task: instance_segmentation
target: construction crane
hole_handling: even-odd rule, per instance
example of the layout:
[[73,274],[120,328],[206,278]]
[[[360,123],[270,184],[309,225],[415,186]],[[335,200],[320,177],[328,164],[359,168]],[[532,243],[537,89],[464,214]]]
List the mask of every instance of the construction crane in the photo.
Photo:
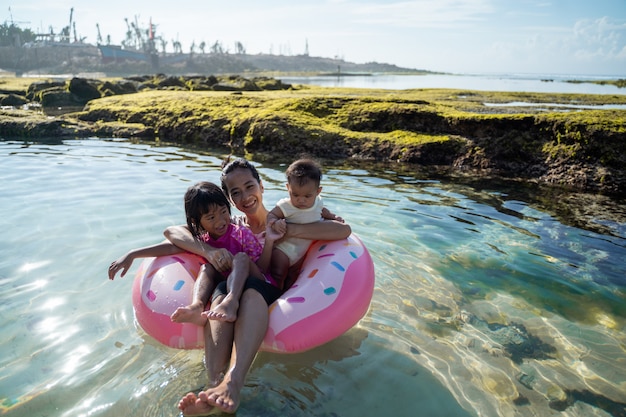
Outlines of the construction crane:
[[11,26],[15,26],[15,24],[29,24],[32,22],[28,21],[14,21],[13,18],[11,7],[8,8],[11,24]]
[[100,26],[99,28],[99,23],[96,23],[97,31],[97,44],[100,45],[102,44],[103,40],[101,35]]
[[[70,32],[72,29],[73,14],[74,8],[72,7],[70,11],[69,26],[68,25],[67,37],[67,41],[69,44],[70,40],[71,36],[70,37]],[[77,37],[75,36],[74,36],[75,38]],[[76,42],[76,39],[75,40]]]

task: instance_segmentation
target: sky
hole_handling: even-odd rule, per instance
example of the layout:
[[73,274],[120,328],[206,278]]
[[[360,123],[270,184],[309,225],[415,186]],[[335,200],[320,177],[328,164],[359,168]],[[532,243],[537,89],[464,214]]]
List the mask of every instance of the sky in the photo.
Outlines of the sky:
[[48,32],[51,26],[57,33],[68,24],[72,7],[77,35],[89,43],[97,43],[97,23],[104,39],[109,35],[112,44],[119,44],[126,36],[125,18],[147,28],[150,21],[156,25],[156,33],[166,39],[170,53],[174,39],[180,43],[184,52],[189,52],[192,43],[212,45],[217,41],[225,48],[235,53],[237,41],[251,54],[265,53],[292,55],[308,53],[312,56],[338,58],[357,63],[376,62],[394,64],[400,67],[440,72],[471,74],[541,74],[626,76],[626,0],[284,0],[160,0],[108,1],[44,0],[4,0],[0,20],[39,32]]

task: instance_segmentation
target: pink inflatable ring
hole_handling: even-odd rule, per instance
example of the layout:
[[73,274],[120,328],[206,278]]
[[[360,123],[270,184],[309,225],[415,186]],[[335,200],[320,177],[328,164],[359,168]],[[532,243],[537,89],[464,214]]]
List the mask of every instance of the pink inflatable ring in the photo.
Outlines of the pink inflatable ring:
[[[357,323],[367,312],[373,294],[374,282],[374,266],[370,255],[360,239],[353,234],[346,239],[335,241],[316,241],[309,248],[300,274],[292,287],[270,306],[269,326],[260,350],[269,352],[288,353],[302,352],[321,345],[343,334]],[[145,259],[137,272],[133,287],[133,305],[138,323],[147,333],[161,343],[174,348],[190,349],[203,347],[203,328],[189,323],[173,323],[169,318],[177,307],[191,303],[194,281],[204,260],[200,256],[184,253],[176,255]]]

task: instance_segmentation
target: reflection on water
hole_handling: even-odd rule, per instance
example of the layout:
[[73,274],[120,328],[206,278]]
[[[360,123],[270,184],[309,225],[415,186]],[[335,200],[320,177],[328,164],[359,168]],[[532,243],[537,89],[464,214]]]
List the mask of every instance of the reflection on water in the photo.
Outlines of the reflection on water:
[[571,81],[580,80],[591,81],[616,80],[624,77],[620,76],[609,77],[535,74],[481,74],[467,75],[445,74],[407,75],[396,75],[381,74],[370,76],[319,76],[281,77],[281,82],[293,84],[315,85],[325,87],[358,88],[397,90],[441,88],[512,92],[561,93],[586,94],[625,94],[624,88],[608,84],[603,85],[589,82],[578,83]]
[[[550,415],[564,410],[569,415],[623,415],[626,398],[626,273],[626,215],[624,202],[601,196],[571,193],[511,182],[484,181],[468,177],[451,179],[433,171],[403,171],[395,165],[326,166],[322,192],[329,207],[347,219],[369,248],[375,263],[377,281],[371,309],[358,326],[329,344],[296,356],[260,353],[251,371],[238,415],[334,416],[393,415],[465,416]],[[5,237],[0,244],[0,324],[4,332],[0,347],[0,414],[20,416],[176,415],[176,403],[183,393],[200,390],[206,382],[201,352],[178,351],[159,345],[135,325],[130,298],[132,274],[110,283],[105,275],[109,263],[129,248],[158,242],[166,225],[183,223],[182,195],[187,186],[199,180],[219,181],[220,155],[126,141],[90,140],[32,142],[0,141],[2,218]],[[268,205],[284,197],[284,164],[258,160]]]

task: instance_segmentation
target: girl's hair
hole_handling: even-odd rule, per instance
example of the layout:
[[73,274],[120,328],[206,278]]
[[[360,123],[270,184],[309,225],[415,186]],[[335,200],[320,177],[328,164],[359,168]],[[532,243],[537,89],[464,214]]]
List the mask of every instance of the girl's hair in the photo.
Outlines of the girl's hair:
[[311,159],[306,158],[304,159],[300,159],[294,162],[287,168],[286,173],[287,181],[291,184],[297,184],[302,186],[312,180],[318,188],[319,187],[322,177],[321,167],[317,162]]
[[184,196],[184,203],[187,225],[192,234],[197,237],[201,236],[204,232],[201,225],[201,219],[203,215],[207,213],[212,206],[227,207],[230,215],[231,210],[229,201],[225,195],[219,187],[213,183],[204,181],[189,187]]
[[226,176],[232,172],[237,169],[245,169],[250,171],[254,179],[260,184],[261,180],[259,174],[255,167],[247,160],[242,158],[238,158],[229,162],[230,156],[229,159],[225,160],[222,167],[221,182],[223,192],[227,195],[229,195],[229,191],[227,186],[225,182]]

